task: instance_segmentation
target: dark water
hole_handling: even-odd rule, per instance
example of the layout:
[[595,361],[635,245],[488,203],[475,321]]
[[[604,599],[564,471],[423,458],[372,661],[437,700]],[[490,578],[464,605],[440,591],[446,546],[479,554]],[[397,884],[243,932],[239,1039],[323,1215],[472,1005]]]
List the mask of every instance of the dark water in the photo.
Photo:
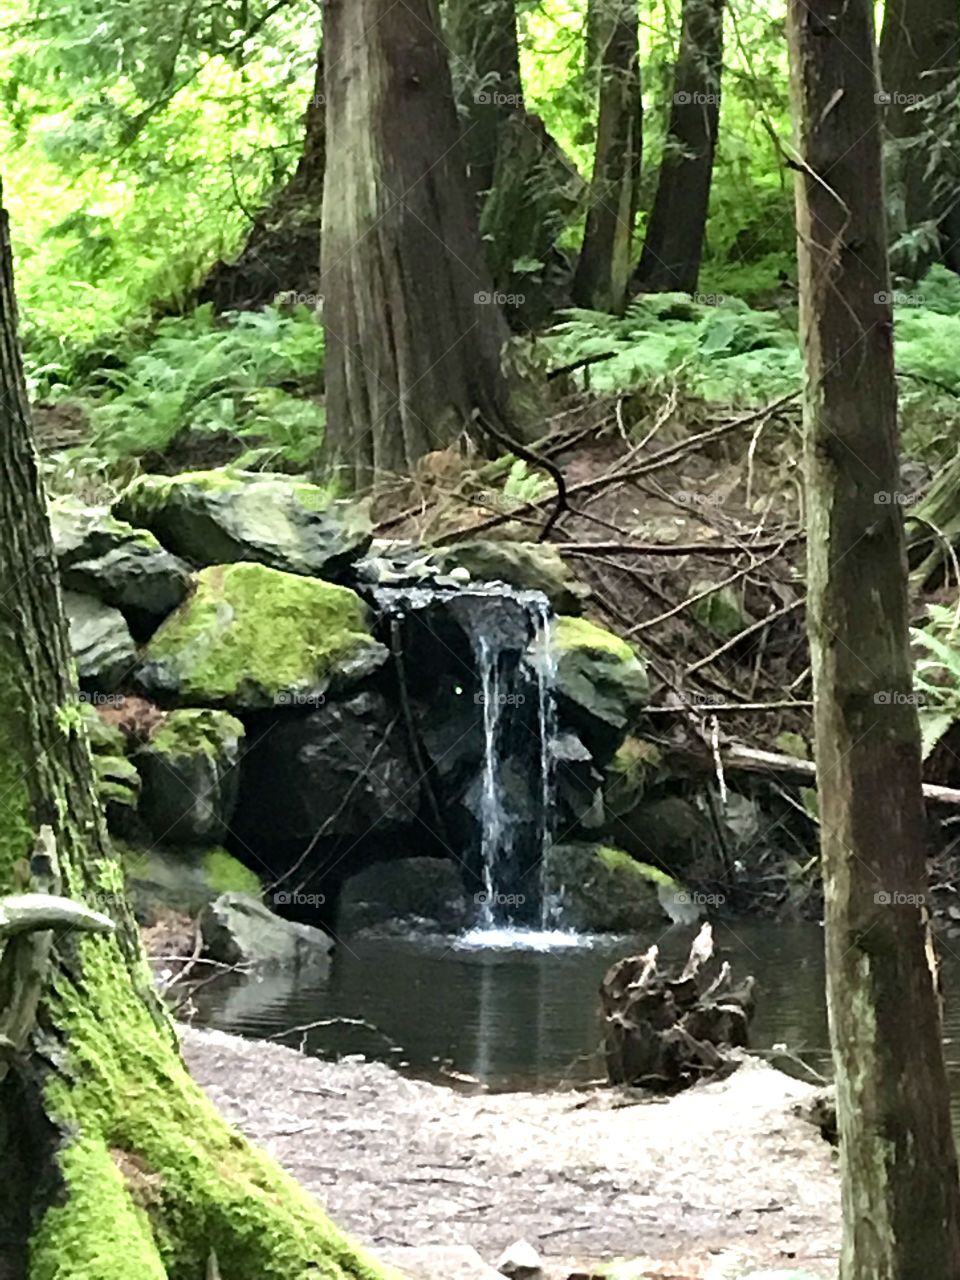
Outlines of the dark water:
[[[523,949],[460,949],[449,939],[365,938],[339,944],[326,979],[279,974],[206,986],[196,997],[198,1022],[253,1037],[273,1036],[304,1024],[335,1018],[362,1018],[378,1030],[334,1024],[276,1037],[320,1055],[360,1054],[383,1059],[419,1075],[442,1079],[448,1070],[471,1076],[494,1088],[534,1088],[593,1078],[603,1073],[598,1048],[597,988],[607,967],[616,959],[646,948],[649,939],[605,939],[547,951]],[[752,1028],[752,1047],[766,1051],[783,1044],[819,1070],[830,1071],[824,995],[823,934],[818,925],[748,922],[715,926],[716,941],[732,964],[735,981],[751,972],[758,981],[757,1013]],[[960,956],[944,951],[944,981],[948,996],[946,1031],[956,1120],[960,1119]],[[684,958],[693,932],[677,928],[660,941],[662,956]]]

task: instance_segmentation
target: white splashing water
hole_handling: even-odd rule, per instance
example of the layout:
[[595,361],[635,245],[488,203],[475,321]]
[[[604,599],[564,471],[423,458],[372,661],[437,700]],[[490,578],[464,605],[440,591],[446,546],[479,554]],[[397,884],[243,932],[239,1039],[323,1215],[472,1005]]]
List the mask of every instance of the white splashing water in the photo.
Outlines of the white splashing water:
[[546,890],[546,861],[553,835],[555,758],[554,747],[557,731],[557,716],[554,692],[557,672],[557,656],[552,641],[551,613],[549,603],[545,600],[537,606],[535,625],[535,654],[538,695],[538,726],[540,742],[540,801],[541,821],[540,840],[541,892],[541,928],[548,931],[553,911]]
[[499,862],[507,850],[511,832],[509,818],[506,811],[503,784],[501,776],[497,737],[504,701],[500,695],[500,683],[497,657],[486,638],[481,636],[476,639],[475,653],[480,679],[483,704],[484,756],[480,809],[481,827],[481,854],[485,893],[480,915],[482,929],[492,929],[494,922],[494,908],[499,890],[497,875]]

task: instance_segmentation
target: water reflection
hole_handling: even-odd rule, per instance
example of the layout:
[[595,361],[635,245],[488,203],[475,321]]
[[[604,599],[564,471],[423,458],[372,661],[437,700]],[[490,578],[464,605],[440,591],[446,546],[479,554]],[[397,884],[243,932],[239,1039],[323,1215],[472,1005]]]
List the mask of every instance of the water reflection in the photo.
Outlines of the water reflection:
[[[200,1022],[258,1038],[314,1021],[340,1017],[365,1019],[382,1033],[347,1025],[323,1026],[302,1034],[307,1051],[323,1055],[360,1053],[402,1064],[418,1074],[439,1078],[445,1068],[475,1077],[493,1088],[534,1088],[593,1078],[602,1073],[596,990],[610,962],[647,946],[653,939],[592,939],[577,947],[523,948],[459,946],[451,939],[367,939],[339,946],[327,978],[279,974],[205,987],[196,997]],[[830,1069],[824,997],[823,933],[819,926],[751,922],[715,928],[717,942],[732,962],[735,980],[751,972],[757,978],[759,993],[751,1043],[760,1050],[783,1044],[821,1071]],[[960,1119],[960,1063],[955,1060],[954,1043],[960,1028],[960,998],[950,1001],[949,992],[960,990],[960,956],[944,952],[944,979],[948,997],[946,1029],[956,1121]],[[683,959],[693,932],[677,927],[658,939],[664,956]],[[301,1032],[285,1041],[299,1045]]]

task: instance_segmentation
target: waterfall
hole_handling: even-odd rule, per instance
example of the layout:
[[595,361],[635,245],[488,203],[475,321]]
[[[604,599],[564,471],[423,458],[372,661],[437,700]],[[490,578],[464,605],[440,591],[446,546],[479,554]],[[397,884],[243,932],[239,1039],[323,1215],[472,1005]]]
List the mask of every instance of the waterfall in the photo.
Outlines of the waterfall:
[[493,650],[486,635],[474,638],[474,648],[481,688],[479,696],[482,702],[484,742],[480,811],[481,825],[481,853],[484,894],[480,916],[483,927],[493,927],[499,901],[503,897],[498,872],[500,862],[511,836],[510,821],[506,810],[497,733],[505,703],[505,695],[501,694],[497,652]]
[[[527,646],[521,656],[514,647],[504,651],[484,629],[472,635],[472,645],[480,686],[477,698],[482,703],[484,744],[479,809],[481,828],[481,869],[484,888],[479,927],[487,931],[510,921],[518,901],[518,860],[522,866],[521,905],[535,883],[540,927],[545,927],[549,912],[543,893],[543,861],[549,848],[553,828],[554,742],[557,727],[554,693],[556,662],[550,640],[552,615],[548,600],[537,593],[521,593],[526,619]],[[516,800],[504,779],[505,759],[511,748],[514,767],[518,758],[528,765],[531,759],[530,739],[537,737],[535,773],[529,770],[529,813],[517,813]],[[519,830],[526,834],[521,848],[515,848]],[[529,707],[531,697],[535,703],[535,716]]]

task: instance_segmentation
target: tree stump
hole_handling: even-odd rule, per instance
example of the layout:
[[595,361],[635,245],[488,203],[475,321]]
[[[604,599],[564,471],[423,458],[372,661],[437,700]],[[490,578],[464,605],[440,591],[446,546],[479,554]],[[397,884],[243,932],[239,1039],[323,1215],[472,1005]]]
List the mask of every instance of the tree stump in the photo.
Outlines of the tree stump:
[[685,966],[677,977],[658,972],[659,949],[655,944],[643,955],[628,957],[611,966],[599,988],[605,1027],[605,1057],[609,1083],[673,1090],[686,1087],[707,1076],[724,1076],[735,1070],[739,1059],[724,1050],[748,1046],[748,1027],[754,1011],[754,979],[748,976],[738,988],[732,988],[730,965],[716,954],[711,926],[705,923],[691,946]]

